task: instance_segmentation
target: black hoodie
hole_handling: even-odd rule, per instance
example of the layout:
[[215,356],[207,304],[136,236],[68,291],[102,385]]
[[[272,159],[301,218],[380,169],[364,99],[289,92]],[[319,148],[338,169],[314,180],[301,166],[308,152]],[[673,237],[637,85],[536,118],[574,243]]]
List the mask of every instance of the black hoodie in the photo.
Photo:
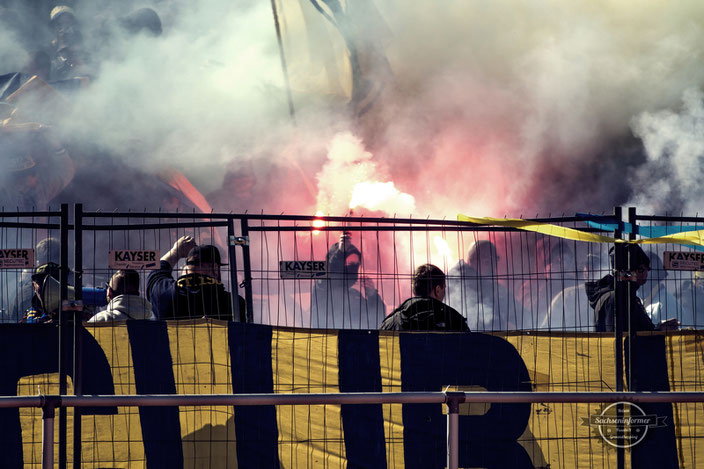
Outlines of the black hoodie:
[[[608,275],[595,282],[587,282],[585,285],[586,292],[591,306],[595,311],[596,327],[596,332],[610,332],[614,331],[614,276]],[[631,316],[630,321],[633,326],[633,331],[651,331],[656,329],[648,316],[640,299],[636,294],[637,288],[631,288],[631,296],[630,300],[631,308]],[[629,330],[629,322],[626,318],[626,313],[620,316],[624,333]]]
[[470,332],[464,317],[457,311],[438,300],[428,297],[412,297],[394,310],[382,323],[380,329],[385,330],[408,331],[447,331]]

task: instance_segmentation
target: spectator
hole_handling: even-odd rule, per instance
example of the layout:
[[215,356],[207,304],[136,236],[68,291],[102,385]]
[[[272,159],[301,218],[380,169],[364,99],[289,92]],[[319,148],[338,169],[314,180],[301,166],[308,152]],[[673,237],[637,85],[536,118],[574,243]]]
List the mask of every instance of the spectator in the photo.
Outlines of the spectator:
[[522,323],[517,324],[519,328],[531,329],[537,328],[544,322],[554,297],[567,288],[574,286],[577,282],[577,275],[573,251],[570,246],[561,240],[548,237],[542,237],[537,241],[535,256],[535,272],[527,279],[523,283],[520,288],[519,300],[525,308]]
[[[629,260],[630,270],[616,273],[618,281],[632,282],[629,299],[630,307],[630,318],[625,311],[617,316],[624,332],[628,332],[630,323],[633,332],[673,329],[677,328],[677,320],[666,321],[656,327],[648,316],[641,301],[637,296],[637,290],[646,283],[650,266],[650,260],[643,250],[637,244],[629,244],[624,247],[625,255]],[[587,282],[586,289],[590,303],[595,312],[596,332],[609,332],[614,331],[614,316],[616,311],[614,287],[614,276],[610,274],[595,282]],[[614,248],[610,248],[611,266],[615,267]]]
[[53,322],[59,309],[61,304],[59,294],[56,288],[52,287],[52,280],[57,283],[60,277],[60,266],[52,261],[36,268],[34,273],[31,277],[33,290],[33,295],[31,299],[31,305],[25,312],[24,316],[21,320],[22,323],[44,323]]
[[669,275],[668,271],[664,269],[663,263],[657,253],[652,251],[647,253],[650,260],[651,269],[647,281],[640,291],[643,304],[653,323],[656,324],[664,320],[671,319],[676,319],[681,317],[681,307],[679,301],[669,292],[667,279]]
[[[184,319],[204,317],[227,320],[233,320],[233,310],[230,293],[226,291],[221,281],[220,268],[222,264],[219,249],[211,244],[198,246],[192,236],[183,236],[176,241],[171,249],[161,259],[161,268],[150,273],[147,282],[147,299],[151,302],[153,311],[158,319]],[[185,274],[174,280],[172,276],[173,267],[186,256]],[[240,309],[239,321],[246,322],[244,298],[238,296]]]
[[[311,328],[338,328],[369,329],[376,328],[379,323],[385,316],[386,308],[372,281],[365,277],[359,278],[359,270],[361,262],[361,253],[350,241],[350,233],[344,233],[338,243],[333,244],[326,255],[328,274],[327,278],[315,280],[311,297]],[[359,290],[352,288],[358,280],[366,295],[362,296]]]
[[540,327],[555,330],[583,332],[595,331],[594,314],[585,290],[586,282],[594,280],[592,274],[600,269],[600,257],[593,254],[588,254],[583,262],[579,264],[580,275],[583,281],[560,292],[553,299],[548,314]]
[[466,332],[470,330],[464,317],[454,309],[442,302],[445,296],[446,284],[445,274],[437,267],[431,264],[423,264],[416,269],[413,279],[413,291],[414,297],[408,299],[393,311],[382,323],[380,329],[385,330],[416,331],[455,331]]
[[[9,307],[10,321],[15,322],[19,321],[21,317],[32,305],[32,300],[34,297],[34,292],[32,286],[32,278],[35,273],[35,268],[24,270],[20,276],[19,287],[12,296]],[[35,250],[35,266],[40,266],[51,263],[59,265],[60,259],[60,244],[58,239],[49,236],[38,243]],[[56,277],[58,280],[58,273]]]
[[447,304],[459,310],[465,316],[472,330],[479,331],[493,331],[513,329],[517,322],[517,309],[520,313],[523,307],[517,305],[517,301],[504,285],[500,284],[498,280],[498,256],[495,245],[491,241],[481,240],[474,243],[469,250],[467,262],[460,260],[458,264],[450,270],[447,280]]
[[686,327],[698,329],[704,328],[704,272],[696,270],[693,274],[693,280],[684,282],[683,284],[680,298],[682,307],[682,327]]
[[107,285],[107,290],[106,295],[108,303],[106,310],[99,312],[88,321],[91,323],[111,321],[118,321],[132,319],[156,320],[152,310],[152,305],[145,299],[140,296],[140,277],[138,272],[134,270],[118,270],[112,277],[110,281]]

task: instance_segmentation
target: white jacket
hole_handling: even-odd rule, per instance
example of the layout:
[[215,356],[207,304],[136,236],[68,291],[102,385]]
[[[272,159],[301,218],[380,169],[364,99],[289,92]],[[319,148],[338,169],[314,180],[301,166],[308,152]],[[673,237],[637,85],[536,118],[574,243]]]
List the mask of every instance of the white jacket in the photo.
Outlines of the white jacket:
[[119,295],[111,300],[104,311],[99,312],[88,321],[90,323],[112,321],[117,321],[130,319],[145,320],[154,320],[156,319],[152,311],[152,307],[151,303],[141,296],[135,295]]

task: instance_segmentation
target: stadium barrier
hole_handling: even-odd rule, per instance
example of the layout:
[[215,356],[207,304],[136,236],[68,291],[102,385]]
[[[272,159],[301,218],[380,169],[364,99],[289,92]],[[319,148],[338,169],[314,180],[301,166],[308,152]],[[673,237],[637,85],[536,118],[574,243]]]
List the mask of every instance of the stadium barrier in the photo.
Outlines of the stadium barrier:
[[[108,252],[118,250],[151,250],[164,253],[183,233],[220,246],[228,259],[223,278],[230,292],[244,292],[249,325],[208,321],[92,326],[73,320],[71,311],[62,311],[55,325],[16,326],[5,324],[0,331],[18,369],[5,371],[5,395],[32,395],[40,385],[44,394],[184,395],[211,390],[210,394],[242,393],[439,391],[449,386],[501,391],[603,391],[701,392],[698,319],[686,324],[694,330],[648,334],[623,340],[623,333],[597,334],[579,324],[557,326],[544,320],[516,325],[485,325],[483,334],[472,334],[458,342],[454,334],[386,334],[373,331],[383,317],[375,310],[328,330],[308,330],[315,278],[284,277],[281,262],[324,260],[329,247],[340,239],[339,233],[349,233],[361,256],[360,274],[373,280],[388,311],[409,295],[413,266],[431,261],[450,274],[457,260],[466,259],[472,242],[490,239],[503,255],[492,278],[513,293],[527,285],[526,311],[549,311],[553,288],[579,281],[578,258],[591,254],[599,258],[589,275],[596,278],[610,271],[607,252],[611,244],[567,239],[554,243],[562,254],[560,268],[545,274],[537,256],[538,241],[555,238],[522,227],[497,225],[489,218],[477,223],[430,220],[216,214],[114,213],[84,212],[78,204],[71,215],[68,205],[57,212],[1,213],[0,242],[3,248],[30,248],[49,235],[60,240],[61,296],[66,300],[71,283],[79,300],[82,285],[97,286],[109,278]],[[110,408],[106,417],[97,409],[80,409],[68,416],[65,406],[59,407],[58,465],[103,467],[125,463],[174,467],[168,457],[180,458],[181,465],[198,468],[205,447],[216,455],[234,448],[241,468],[252,466],[251,458],[265,446],[278,464],[303,467],[321,458],[330,467],[365,458],[392,467],[431,467],[446,457],[446,443],[440,443],[437,411],[420,406],[420,414],[383,406],[382,412],[346,411],[342,407],[293,411],[283,406],[265,407],[254,413],[217,410],[152,412],[140,407],[138,416]],[[596,409],[577,405],[552,407],[543,404],[514,412],[497,433],[513,457],[526,453],[533,466],[621,463],[627,452],[605,448],[601,437],[577,421],[593,414]],[[628,222],[622,222],[619,209],[607,217],[580,216],[529,220],[532,230],[563,226],[613,238],[652,238],[697,231],[701,218],[646,217],[629,210]],[[686,465],[697,464],[700,407],[654,407],[671,424],[657,445],[668,450],[649,453],[647,441],[630,450],[632,461],[665,453]],[[17,424],[13,415],[5,416],[2,439],[11,452],[17,467],[37,464],[35,416],[22,414]],[[487,364],[504,341],[516,352],[526,370],[519,381],[507,384],[498,378],[512,373],[476,364],[482,357]],[[6,312],[13,287],[19,295],[23,269],[2,269],[1,305]],[[371,418],[376,451],[366,450],[355,430],[355,416]],[[679,292],[692,278],[691,272],[670,271],[662,283]],[[674,239],[653,246],[659,256],[664,251],[692,252]],[[237,419],[266,437],[252,442],[237,433]],[[460,446],[468,453],[459,456],[463,464],[477,452],[470,439],[479,437],[470,431]],[[459,420],[497,417],[495,411],[469,409]],[[377,349],[376,361],[362,374],[355,370]],[[337,422],[335,431],[318,433],[316,422]],[[166,421],[173,424],[167,436],[149,433]],[[226,428],[224,441],[206,434],[217,426]],[[264,368],[243,355],[248,351],[272,365]],[[431,461],[413,453],[425,442]],[[503,303],[492,297],[483,312]],[[422,422],[421,413],[432,420],[417,427],[406,423]],[[685,318],[680,303],[672,316]],[[147,367],[162,363],[159,373]],[[433,435],[429,445],[422,435]],[[480,325],[481,315],[470,316]],[[470,280],[482,286],[478,275]]]

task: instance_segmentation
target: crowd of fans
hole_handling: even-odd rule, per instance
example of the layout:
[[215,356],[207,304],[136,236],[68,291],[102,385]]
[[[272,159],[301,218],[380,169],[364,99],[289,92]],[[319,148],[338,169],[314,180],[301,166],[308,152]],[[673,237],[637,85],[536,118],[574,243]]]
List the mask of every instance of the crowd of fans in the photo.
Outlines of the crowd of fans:
[[[371,279],[359,274],[362,254],[346,233],[327,251],[327,275],[312,281],[310,300],[310,323],[302,325],[313,328],[448,331],[504,331],[530,329],[579,332],[613,332],[617,319],[624,331],[670,330],[680,328],[699,328],[704,319],[704,286],[704,274],[695,271],[692,280],[682,282],[674,295],[665,280],[669,274],[656,254],[646,252],[637,244],[626,244],[624,251],[630,260],[630,269],[616,272],[613,247],[610,253],[606,275],[600,276],[601,259],[593,253],[578,261],[567,244],[555,240],[551,246],[541,240],[537,250],[542,269],[512,290],[498,272],[499,253],[495,245],[487,240],[476,241],[470,248],[466,260],[460,260],[446,275],[438,266],[424,264],[417,267],[412,278],[412,297],[402,302],[387,315],[387,306]],[[92,323],[135,319],[148,320],[209,318],[247,322],[245,299],[227,291],[222,281],[221,268],[224,264],[218,247],[210,244],[198,245],[192,236],[181,236],[161,258],[159,268],[150,272],[145,280],[146,290],[142,296],[140,274],[134,270],[117,270],[104,287],[83,288],[83,294],[100,298],[84,301],[81,317]],[[60,306],[59,243],[52,237],[38,243],[36,250],[37,267],[20,278],[20,289],[32,291],[32,295],[21,294],[10,301],[14,318],[23,311],[23,323],[55,322]],[[627,286],[629,310],[617,315],[615,285],[619,281]],[[567,259],[577,267],[571,275],[565,275]],[[173,273],[182,259],[182,275],[175,278]],[[68,299],[75,297],[74,288],[68,285]],[[519,299],[523,291],[525,303]]]

